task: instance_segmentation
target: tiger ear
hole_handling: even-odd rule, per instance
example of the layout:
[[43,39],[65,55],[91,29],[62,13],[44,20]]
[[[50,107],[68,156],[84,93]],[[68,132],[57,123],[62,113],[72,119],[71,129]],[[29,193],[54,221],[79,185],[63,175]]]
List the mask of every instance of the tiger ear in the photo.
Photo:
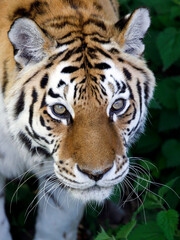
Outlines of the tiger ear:
[[119,29],[120,31],[119,39],[118,40],[122,49],[123,52],[128,53],[135,56],[140,56],[143,52],[145,47],[142,41],[150,25],[150,21],[149,10],[145,8],[140,8],[135,10],[132,14],[127,15],[124,19],[122,19],[115,24],[115,27]]
[[44,34],[42,31],[35,22],[27,18],[20,18],[16,20],[15,20],[8,33],[8,35],[9,39],[13,46],[14,50],[14,57],[16,62],[23,66],[25,66],[29,64],[29,63],[33,64],[34,63],[40,62],[46,55],[44,48],[45,39]]

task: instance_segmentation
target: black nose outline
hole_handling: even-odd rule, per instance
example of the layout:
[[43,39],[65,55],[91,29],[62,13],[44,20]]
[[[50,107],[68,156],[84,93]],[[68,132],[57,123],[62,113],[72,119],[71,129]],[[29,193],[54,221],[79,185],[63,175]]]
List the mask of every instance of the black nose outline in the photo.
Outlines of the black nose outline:
[[100,173],[94,174],[90,173],[90,171],[85,169],[81,169],[77,164],[77,169],[81,172],[86,175],[91,179],[97,182],[98,181],[102,179],[105,173],[109,171],[112,167],[112,166],[108,168],[104,169],[106,170],[100,171],[98,172]]

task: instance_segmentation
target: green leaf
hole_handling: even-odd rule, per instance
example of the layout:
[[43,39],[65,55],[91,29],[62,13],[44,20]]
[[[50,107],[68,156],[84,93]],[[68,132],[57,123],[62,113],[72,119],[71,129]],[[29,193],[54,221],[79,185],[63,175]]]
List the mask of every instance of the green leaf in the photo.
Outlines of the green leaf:
[[167,211],[162,211],[158,213],[157,218],[157,223],[164,233],[165,235],[168,240],[172,240],[174,239],[174,235],[178,225],[178,218],[179,216],[176,210],[171,209]]
[[156,96],[161,104],[165,107],[170,109],[174,109],[177,108],[177,102],[175,93],[177,88],[177,83],[175,83],[171,78],[167,78],[162,81],[158,83],[158,87],[157,89]]
[[143,225],[138,225],[131,233],[128,238],[128,240],[165,240],[165,237],[160,227],[154,222],[148,222],[147,224]]
[[141,2],[140,0],[141,4],[145,4],[143,5],[154,9],[159,13],[168,13],[170,9],[172,6],[172,1],[170,0],[147,0],[149,1],[145,0],[141,0]]
[[110,240],[110,236],[108,236],[108,235],[102,227],[101,229],[101,233],[98,233],[98,236],[94,239],[97,240]]
[[176,96],[178,108],[179,116],[180,114],[180,87],[178,90],[177,88],[176,95]]
[[157,39],[157,46],[159,50],[161,58],[163,62],[163,66],[164,66],[163,70],[165,70],[168,68],[176,61],[180,58],[180,32],[175,29],[177,28],[169,27],[171,28],[167,28],[162,32],[160,33]]
[[180,166],[180,142],[178,142],[178,141],[174,139],[169,139],[171,140],[168,140],[164,143],[162,147],[162,151],[167,160],[167,167],[173,167]]
[[137,153],[143,154],[141,153],[148,153],[153,151],[154,150],[159,147],[161,140],[159,136],[156,132],[152,131],[152,129],[150,128],[148,128],[145,133],[144,136],[143,134],[139,140],[138,145],[137,143],[135,150],[136,148]]
[[180,179],[180,177],[177,177],[173,179],[159,189],[158,194],[159,196],[163,198],[167,193],[169,191],[174,191],[170,189],[174,186],[174,185],[176,181]]
[[151,193],[147,193],[147,194],[144,204],[144,208],[147,209],[151,210],[159,208],[163,207],[162,206],[160,199],[161,198],[159,198],[155,195]]
[[149,108],[154,109],[162,109],[162,108],[158,102],[157,103],[156,99],[152,99],[149,105]]
[[122,227],[121,228],[118,232],[116,236],[116,239],[120,239],[124,238],[126,239],[128,237],[130,233],[134,228],[136,224],[136,220],[133,220],[131,221],[127,224]]
[[162,111],[160,114],[159,127],[159,131],[166,131],[174,129],[178,129],[176,128],[180,127],[180,117],[177,112],[168,110],[166,111]]

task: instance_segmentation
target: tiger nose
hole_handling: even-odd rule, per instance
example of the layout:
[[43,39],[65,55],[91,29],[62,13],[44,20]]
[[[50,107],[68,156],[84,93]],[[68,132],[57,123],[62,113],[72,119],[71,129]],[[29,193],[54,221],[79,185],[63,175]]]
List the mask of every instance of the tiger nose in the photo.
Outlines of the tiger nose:
[[89,177],[91,179],[95,181],[97,181],[103,178],[104,174],[108,172],[112,167],[112,166],[103,170],[99,171],[96,171],[96,173],[94,173],[88,170],[84,169],[82,169],[77,165],[78,170]]

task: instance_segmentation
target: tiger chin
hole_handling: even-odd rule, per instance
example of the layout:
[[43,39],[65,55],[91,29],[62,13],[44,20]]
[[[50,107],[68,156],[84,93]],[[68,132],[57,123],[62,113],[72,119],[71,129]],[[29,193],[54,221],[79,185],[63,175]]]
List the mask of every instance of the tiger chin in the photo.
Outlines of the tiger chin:
[[143,39],[150,25],[150,18],[148,8],[138,8],[124,17],[119,18],[118,7],[118,1],[114,0],[72,0],[68,1],[62,0],[11,0],[1,0],[0,5],[1,10],[0,21],[0,116],[0,240],[11,240],[10,227],[4,209],[4,189],[6,179],[22,176],[25,172],[33,172],[39,180],[38,213],[34,240],[72,240],[77,239],[77,227],[82,217],[85,204],[90,201],[102,202],[113,194],[115,185],[122,183],[128,174],[131,163],[127,156],[129,146],[136,140],[138,135],[143,132],[148,105],[153,95],[155,80],[153,73],[149,70],[143,57],[144,47]]

